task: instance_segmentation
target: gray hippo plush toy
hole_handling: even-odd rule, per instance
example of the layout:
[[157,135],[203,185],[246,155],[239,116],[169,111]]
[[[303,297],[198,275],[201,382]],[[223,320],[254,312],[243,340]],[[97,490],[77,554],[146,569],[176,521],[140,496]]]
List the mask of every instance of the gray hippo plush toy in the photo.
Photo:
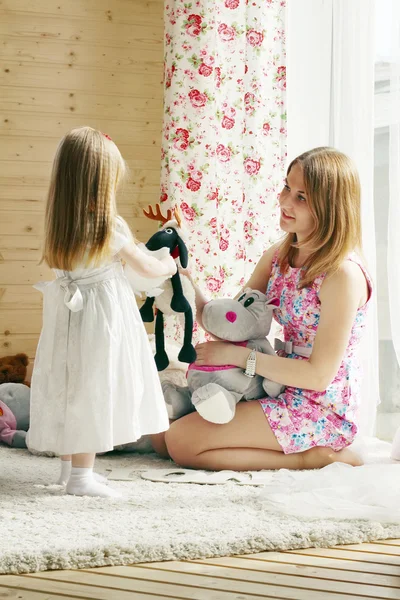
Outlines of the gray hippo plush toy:
[[10,446],[18,448],[27,448],[26,439],[27,431],[29,427],[30,409],[30,387],[21,383],[4,383],[0,385],[0,441]]
[[[170,419],[177,419],[195,410],[206,420],[215,423],[226,423],[234,418],[237,403],[241,400],[255,400],[266,396],[277,397],[285,387],[259,375],[249,379],[241,368],[229,365],[215,367],[199,366],[190,364],[187,376],[187,386],[181,387],[167,381],[162,382],[163,391]],[[276,354],[266,337],[270,333],[273,311],[279,304],[278,300],[271,301],[261,292],[247,288],[237,300],[229,299],[218,299],[208,302],[204,308],[202,318],[205,329],[220,340],[232,342],[256,351],[271,355]]]

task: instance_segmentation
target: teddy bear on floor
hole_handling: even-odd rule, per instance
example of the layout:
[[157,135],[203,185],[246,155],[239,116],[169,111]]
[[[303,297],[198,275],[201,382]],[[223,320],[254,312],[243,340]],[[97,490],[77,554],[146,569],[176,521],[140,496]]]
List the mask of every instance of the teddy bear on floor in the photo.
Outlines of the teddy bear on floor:
[[30,388],[24,383],[26,376],[28,362],[28,357],[24,354],[18,354],[13,356],[8,356],[0,358],[0,442],[4,442],[10,446],[20,448],[26,448],[26,433],[29,427],[30,399]]
[[25,382],[29,360],[26,354],[22,353],[10,356],[0,357],[0,384],[7,383],[25,383]]
[[[167,381],[162,383],[163,391],[170,419],[177,419],[195,410],[206,420],[216,423],[226,423],[234,418],[237,403],[242,399],[247,400],[259,399],[266,396],[277,397],[285,387],[258,375],[252,378],[245,375],[243,369],[228,365],[221,367],[204,367],[190,364],[187,376],[187,386],[179,386]],[[273,312],[278,301],[270,302],[266,296],[258,291],[247,288],[237,300],[229,299],[219,299],[208,302],[204,307],[202,318],[205,330],[222,340],[232,342],[256,351],[271,355],[276,355],[266,336],[270,333]]]

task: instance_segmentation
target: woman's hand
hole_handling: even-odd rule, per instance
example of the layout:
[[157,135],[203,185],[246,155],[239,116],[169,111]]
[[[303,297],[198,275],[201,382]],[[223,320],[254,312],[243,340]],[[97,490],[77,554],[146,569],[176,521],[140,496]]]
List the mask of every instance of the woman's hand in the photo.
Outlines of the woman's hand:
[[230,343],[217,341],[211,341],[202,343],[196,345],[196,352],[197,356],[195,364],[199,366],[218,366],[230,364],[235,364],[236,355],[235,351],[237,347]]

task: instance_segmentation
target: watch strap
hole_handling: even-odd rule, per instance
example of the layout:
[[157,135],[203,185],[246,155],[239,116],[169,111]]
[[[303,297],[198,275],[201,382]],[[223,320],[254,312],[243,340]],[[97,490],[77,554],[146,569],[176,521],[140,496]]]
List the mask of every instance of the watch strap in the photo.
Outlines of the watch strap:
[[248,356],[246,363],[246,367],[244,373],[247,377],[253,378],[255,376],[256,372],[256,352],[253,348]]

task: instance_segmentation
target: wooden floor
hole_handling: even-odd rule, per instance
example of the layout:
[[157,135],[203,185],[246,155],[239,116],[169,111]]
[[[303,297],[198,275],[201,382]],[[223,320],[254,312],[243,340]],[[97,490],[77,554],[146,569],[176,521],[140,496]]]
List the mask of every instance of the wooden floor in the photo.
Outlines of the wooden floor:
[[336,547],[329,549],[310,549],[285,552],[266,552],[253,555],[180,562],[147,563],[125,567],[112,567],[82,570],[44,572],[21,576],[0,576],[0,599],[40,600],[85,599],[108,600],[153,600],[157,599],[238,600],[256,599],[325,600],[400,599],[400,540],[388,540],[377,543]]

